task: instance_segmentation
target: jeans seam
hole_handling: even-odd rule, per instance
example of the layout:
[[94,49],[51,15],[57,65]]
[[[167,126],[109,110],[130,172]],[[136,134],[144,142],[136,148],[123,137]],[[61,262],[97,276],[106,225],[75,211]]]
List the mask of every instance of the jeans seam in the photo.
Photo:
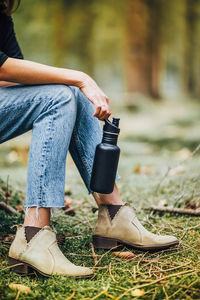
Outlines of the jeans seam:
[[53,114],[57,114],[57,108],[55,108],[50,114],[49,121],[47,129],[47,134],[49,134],[49,138],[45,141],[44,142],[42,149],[42,153],[41,155],[43,159],[41,160],[40,164],[42,171],[40,176],[39,189],[39,199],[38,199],[42,206],[45,204],[44,198],[45,192],[44,193],[45,181],[45,176],[46,166],[48,161],[48,157],[47,155],[50,143],[52,139],[53,127],[52,125],[55,118],[53,115]]
[[[82,161],[82,162],[86,168],[88,173],[89,175],[91,170],[90,167],[85,159],[83,155],[81,155],[81,146],[82,144],[80,140],[78,135],[78,131],[76,127],[74,128],[75,130],[75,135],[74,137],[77,143],[78,152]],[[82,148],[84,148],[83,146]]]
[[[79,138],[78,133],[77,127],[75,125],[74,130],[74,138],[76,141],[75,145],[77,145],[77,149],[81,160],[88,174],[88,177],[90,177],[91,173],[91,169],[89,165],[88,164],[87,159],[86,161],[83,155],[81,155],[81,146],[82,144]],[[82,148],[84,148],[83,146]]]

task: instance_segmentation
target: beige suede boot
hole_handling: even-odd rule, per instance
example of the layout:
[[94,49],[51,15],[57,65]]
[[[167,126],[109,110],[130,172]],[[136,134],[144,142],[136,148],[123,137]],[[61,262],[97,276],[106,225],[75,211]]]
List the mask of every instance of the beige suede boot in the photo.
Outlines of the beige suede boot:
[[144,228],[137,218],[135,214],[135,210],[127,204],[121,207],[113,219],[111,220],[108,210],[106,205],[100,205],[99,210],[98,220],[94,230],[93,243],[96,248],[105,249],[109,249],[118,245],[118,244],[122,244],[131,246],[137,249],[145,250],[149,250],[164,249],[174,245],[178,244],[177,238],[173,236],[169,236],[157,235],[150,232]]
[[18,273],[25,274],[33,273],[33,269],[45,276],[56,275],[54,274],[70,277],[74,277],[78,278],[82,277],[87,278],[93,276],[93,271],[89,268],[77,266],[70,262],[63,254],[59,248],[57,243],[55,231],[48,226],[43,227],[27,244],[25,233],[24,226],[19,225],[15,238],[10,248],[9,253],[9,262],[13,267],[14,271]]

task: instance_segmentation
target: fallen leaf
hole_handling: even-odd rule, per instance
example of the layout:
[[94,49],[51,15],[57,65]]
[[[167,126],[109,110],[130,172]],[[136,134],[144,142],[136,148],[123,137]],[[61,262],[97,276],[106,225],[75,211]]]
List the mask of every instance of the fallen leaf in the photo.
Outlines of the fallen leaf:
[[134,173],[139,174],[151,174],[152,172],[152,168],[148,166],[143,166],[137,165],[133,171]]
[[128,259],[132,259],[135,255],[134,253],[127,251],[122,251],[124,252],[118,251],[114,251],[116,252],[112,252],[112,254],[120,258]]
[[142,289],[143,290],[140,289],[136,289],[131,292],[132,296],[137,297],[145,295],[144,294],[144,290]]
[[27,286],[21,284],[17,284],[11,283],[10,285],[9,283],[9,288],[13,289],[14,290],[18,290],[19,292],[26,293],[30,293],[31,291],[31,289]]
[[141,166],[136,166],[133,172],[138,174],[141,173]]
[[18,205],[17,207],[16,205],[16,209],[19,213],[20,212],[24,210],[23,206]]
[[173,168],[169,171],[169,175],[172,176],[176,175],[177,174],[181,174],[185,173],[186,169],[186,168],[182,166],[178,166],[174,168]]

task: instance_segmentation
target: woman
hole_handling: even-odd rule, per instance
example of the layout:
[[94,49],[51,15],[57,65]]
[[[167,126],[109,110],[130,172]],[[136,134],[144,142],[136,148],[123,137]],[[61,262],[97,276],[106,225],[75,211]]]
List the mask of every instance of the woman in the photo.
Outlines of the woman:
[[[1,84],[0,93],[0,142],[2,143],[32,129],[32,137],[29,156],[26,201],[26,210],[24,224],[19,226],[14,240],[9,251],[9,260],[15,271],[26,274],[34,269],[47,276],[54,274],[77,277],[92,277],[92,269],[73,265],[62,253],[58,247],[55,233],[50,227],[50,207],[64,207],[65,162],[68,149],[89,192],[92,193],[89,187],[90,177],[94,154],[96,146],[101,141],[101,131],[98,120],[104,120],[111,115],[108,98],[91,77],[82,72],[67,69],[48,66],[24,60],[15,36],[12,20],[10,16],[15,4],[14,0],[0,1],[0,80]],[[92,194],[99,207],[99,214],[93,237],[94,245],[98,248],[108,249],[120,243],[130,245],[136,248],[145,250],[154,249],[162,249],[179,243],[174,236],[161,236],[150,233],[143,227],[135,216],[135,212],[130,206],[123,203],[116,185],[112,194]]]

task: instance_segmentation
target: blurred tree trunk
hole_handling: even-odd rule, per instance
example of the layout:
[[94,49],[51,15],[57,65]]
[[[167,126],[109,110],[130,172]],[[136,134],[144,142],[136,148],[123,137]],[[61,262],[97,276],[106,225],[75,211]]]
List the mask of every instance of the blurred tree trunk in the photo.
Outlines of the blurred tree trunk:
[[81,67],[81,70],[93,76],[94,70],[94,61],[92,45],[93,33],[94,24],[96,17],[93,6],[93,0],[75,0],[77,1],[70,0],[66,0],[66,5],[65,10],[68,11],[68,2],[71,2],[71,9],[69,13],[70,17],[69,26],[69,33],[70,49],[73,54],[75,59],[74,62],[75,64],[70,67],[74,68]]
[[[54,64],[60,67],[80,68],[84,71],[89,73],[93,73],[93,69],[94,65],[92,53],[91,42],[93,26],[95,19],[95,14],[93,13],[92,0],[86,0],[88,1],[80,0],[73,1],[71,0],[61,0],[57,1],[51,0],[50,4],[51,14],[51,19],[53,36],[52,37],[53,42],[54,60]],[[68,53],[71,53],[70,60]],[[85,63],[87,60],[87,66]]]
[[160,98],[159,85],[160,61],[161,33],[160,29],[161,23],[161,1],[157,0],[145,1],[147,0],[127,0],[126,4],[127,6],[125,29],[125,69],[127,80],[127,89],[131,92],[137,92],[147,94],[155,98]]
[[185,62],[185,92],[190,94],[195,97],[200,97],[200,83],[199,85],[200,77],[200,22],[200,0],[187,0],[187,25],[186,29],[187,39],[186,51]]
[[162,67],[161,59],[162,45],[162,1],[160,0],[153,0],[149,1],[147,0],[149,15],[149,25],[148,23],[149,31],[148,42],[149,46],[148,46],[150,53],[151,56],[150,61],[150,95],[154,97],[155,98],[159,98],[161,97],[160,90],[160,75]]
[[163,65],[161,77],[161,91],[163,96],[167,98],[177,99],[183,96],[184,85],[185,59],[185,50],[187,41],[186,30],[186,13],[187,11],[186,0],[172,0],[164,1],[166,0],[161,0],[162,4],[162,65]]
[[52,24],[52,36],[53,56],[53,63],[55,66],[62,67],[63,65],[63,60],[67,46],[66,29],[68,24],[67,23],[68,18],[67,17],[68,12],[64,8],[64,0],[58,1],[51,0],[49,4],[50,16],[49,22]]

